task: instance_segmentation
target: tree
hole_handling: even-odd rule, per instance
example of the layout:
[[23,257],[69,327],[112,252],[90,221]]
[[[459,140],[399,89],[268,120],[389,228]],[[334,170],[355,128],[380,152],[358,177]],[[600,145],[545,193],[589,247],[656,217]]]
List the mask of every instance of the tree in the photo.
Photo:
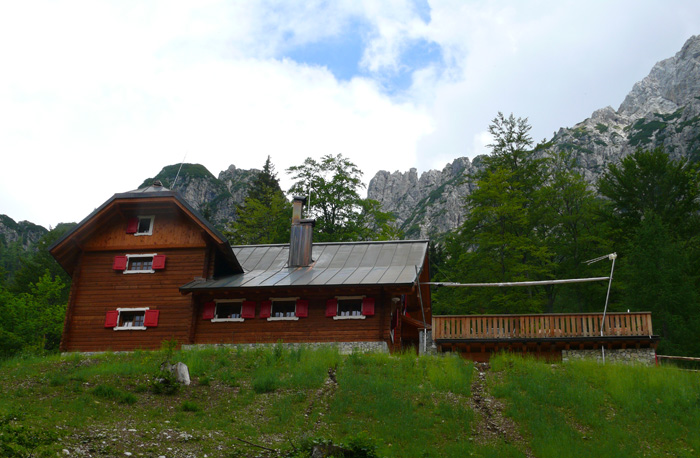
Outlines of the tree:
[[238,207],[237,219],[228,225],[224,232],[232,243],[245,245],[258,244],[287,243],[290,237],[291,213],[291,205],[281,189],[269,155],[261,172],[256,176],[242,205]]
[[393,215],[381,211],[379,202],[361,198],[358,191],[365,186],[361,181],[362,173],[356,165],[339,154],[335,156],[328,154],[319,161],[307,157],[302,165],[288,167],[287,172],[293,175],[294,185],[290,188],[289,193],[308,197],[307,215],[316,219],[316,232],[318,241],[336,241],[375,240],[396,235],[396,231],[392,229]]
[[[473,175],[477,188],[465,199],[466,218],[459,230],[447,239],[445,250],[447,261],[442,275],[446,281],[489,283],[548,280],[582,276],[581,261],[589,258],[592,250],[597,256],[600,239],[594,234],[595,199],[582,177],[572,171],[572,158],[564,153],[545,158],[539,156],[537,148],[533,150],[527,120],[499,113],[488,129],[495,138],[491,146],[492,154],[483,160],[483,167]],[[586,309],[596,287],[576,288],[578,292],[586,292],[575,297],[577,305],[557,301],[560,288],[574,290],[569,286],[547,286],[441,289],[435,293],[436,312],[441,313],[502,313],[551,312],[562,309]]]
[[695,166],[686,161],[674,161],[659,147],[651,151],[638,151],[622,159],[619,165],[611,164],[598,182],[599,193],[607,199],[604,214],[614,232],[616,240],[622,241],[638,227],[645,216],[651,213],[657,215],[672,228],[675,235],[687,238],[693,238],[698,234],[700,205],[700,180]]
[[602,214],[609,228],[609,236],[622,251],[618,264],[623,290],[623,308],[652,310],[655,330],[663,336],[660,349],[678,354],[698,354],[697,334],[700,330],[700,305],[698,301],[699,282],[698,269],[700,224],[700,181],[694,166],[685,161],[673,161],[661,148],[650,151],[638,151],[626,157],[619,164],[611,164],[598,183],[599,191],[605,198]]

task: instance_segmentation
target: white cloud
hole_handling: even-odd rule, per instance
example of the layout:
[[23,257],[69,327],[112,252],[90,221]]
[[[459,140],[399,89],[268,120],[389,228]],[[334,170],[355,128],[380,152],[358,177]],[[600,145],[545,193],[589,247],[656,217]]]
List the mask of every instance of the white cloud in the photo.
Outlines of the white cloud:
[[[671,56],[696,29],[700,8],[695,2],[679,1],[671,8],[659,8],[655,2],[639,1],[575,3],[570,1],[500,2],[432,1],[429,23],[410,0],[384,2],[346,0],[338,2],[179,1],[117,2],[91,0],[79,2],[6,2],[0,5],[0,90],[0,213],[48,226],[69,220],[80,220],[112,194],[134,188],[165,166],[179,162],[186,153],[188,162],[202,163],[215,175],[232,164],[240,168],[260,168],[269,154],[283,180],[285,168],[311,157],[341,153],[358,164],[368,181],[377,171],[440,168],[458,156],[483,154],[485,128],[498,111],[530,117],[535,141],[550,136],[555,129],[578,122],[603,105],[618,105],[633,83],[645,76],[657,60]],[[325,67],[302,65],[284,58],[288,49],[361,32],[367,45],[361,62],[369,75],[339,83]],[[418,39],[439,44],[446,64],[416,70],[409,90],[391,95],[382,92],[382,77],[403,68],[406,50]]]

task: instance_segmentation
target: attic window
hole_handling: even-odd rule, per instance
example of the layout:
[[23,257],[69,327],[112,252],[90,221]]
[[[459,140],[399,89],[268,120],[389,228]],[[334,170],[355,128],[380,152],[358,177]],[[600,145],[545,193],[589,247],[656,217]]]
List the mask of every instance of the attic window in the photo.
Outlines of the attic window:
[[152,235],[154,218],[154,215],[150,215],[146,216],[139,216],[129,219],[127,226],[127,234],[132,234],[138,236]]

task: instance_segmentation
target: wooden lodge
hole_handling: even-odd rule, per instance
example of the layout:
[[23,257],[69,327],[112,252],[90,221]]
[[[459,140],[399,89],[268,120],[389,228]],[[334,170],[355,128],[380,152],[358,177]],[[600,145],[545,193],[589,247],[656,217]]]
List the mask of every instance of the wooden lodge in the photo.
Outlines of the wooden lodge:
[[500,351],[532,354],[550,359],[561,360],[563,351],[579,350],[594,350],[655,349],[659,338],[652,333],[651,312],[606,313],[604,318],[602,313],[501,315],[432,316],[432,336],[439,352],[457,352],[474,361],[488,361],[491,355]]
[[427,240],[312,244],[313,221],[301,218],[303,199],[295,197],[290,244],[243,246],[230,246],[225,237],[201,216],[180,195],[158,184],[113,196],[48,249],[73,279],[61,343],[61,351],[117,351],[160,348],[164,340],[175,340],[181,345],[304,343],[339,345],[343,349],[394,351],[409,348],[427,352],[432,331],[431,348],[439,352],[457,352],[470,359],[484,361],[497,351],[532,353],[557,360],[570,350],[654,349],[659,338],[653,335],[650,313],[608,313],[604,322],[602,314],[568,314],[437,316],[431,315]]
[[180,345],[277,343],[329,343],[388,351],[417,346],[419,331],[430,327],[431,308],[429,287],[420,284],[428,282],[428,241],[410,241],[335,243],[312,244],[313,221],[300,219],[303,199],[295,198],[291,243],[282,245],[230,246],[225,237],[210,224],[177,193],[156,183],[149,187],[114,195],[48,249],[73,280],[61,344],[61,351],[117,351],[159,348],[164,340],[176,340]]

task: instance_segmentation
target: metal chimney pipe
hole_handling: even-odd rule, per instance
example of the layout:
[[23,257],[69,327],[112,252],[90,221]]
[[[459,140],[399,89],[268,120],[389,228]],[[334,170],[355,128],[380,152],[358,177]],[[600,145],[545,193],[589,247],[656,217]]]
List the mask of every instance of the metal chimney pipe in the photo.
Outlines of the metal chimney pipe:
[[288,266],[293,267],[298,267],[309,266],[312,262],[312,237],[315,220],[311,219],[301,219],[301,212],[303,204],[306,202],[306,198],[295,196],[293,199],[293,209]]

